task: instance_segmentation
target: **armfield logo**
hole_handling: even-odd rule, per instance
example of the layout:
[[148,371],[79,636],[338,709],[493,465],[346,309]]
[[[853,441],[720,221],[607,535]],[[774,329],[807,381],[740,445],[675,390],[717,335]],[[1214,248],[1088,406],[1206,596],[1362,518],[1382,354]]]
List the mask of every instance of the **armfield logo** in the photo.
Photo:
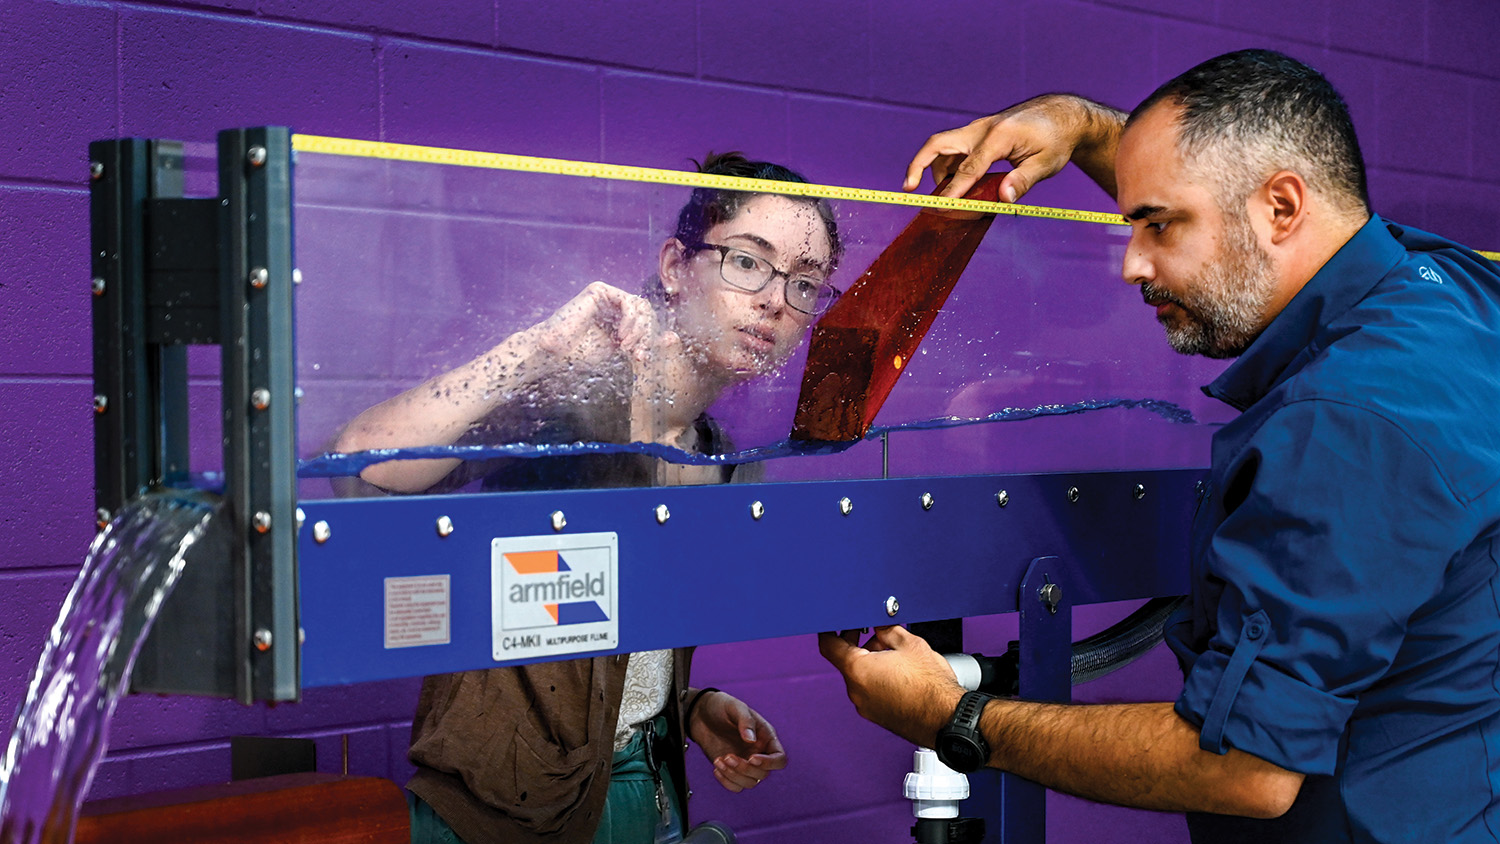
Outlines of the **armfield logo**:
[[492,538],[490,560],[492,657],[498,662],[610,651],[619,647],[618,560],[618,535],[612,532]]
[[610,620],[599,600],[608,596],[608,555],[599,553],[602,549],[585,549],[566,552],[544,551],[509,552],[502,554],[509,570],[503,586],[507,629],[517,629],[590,623]]

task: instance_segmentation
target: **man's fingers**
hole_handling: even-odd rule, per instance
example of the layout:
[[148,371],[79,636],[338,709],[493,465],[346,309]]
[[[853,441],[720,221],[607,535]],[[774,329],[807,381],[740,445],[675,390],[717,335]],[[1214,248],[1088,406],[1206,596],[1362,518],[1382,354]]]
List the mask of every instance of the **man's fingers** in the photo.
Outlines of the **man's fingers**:
[[973,123],[966,126],[932,135],[918,151],[909,165],[902,189],[909,191],[914,190],[920,182],[922,171],[931,166],[935,183],[939,184],[974,151],[975,142],[982,137],[982,128]]
[[936,179],[938,162],[947,157],[947,152],[943,149],[944,143],[941,139],[947,133],[943,133],[930,137],[918,151],[909,165],[906,174],[903,184],[903,190],[912,191],[919,185],[923,171],[930,165],[934,166],[934,175]]
[[892,650],[901,648],[917,638],[905,628],[897,625],[876,628],[870,642],[865,645],[868,650]]
[[[819,634],[819,650],[824,657],[842,671],[844,666],[853,655],[855,651],[862,650],[858,646],[856,641],[852,642],[847,639],[848,631],[842,637],[839,633],[827,632]],[[855,636],[859,635],[855,632]]]
[[1066,160],[1058,162],[1049,157],[1039,154],[1029,156],[1014,162],[1014,169],[1005,176],[1000,185],[1000,198],[1006,202],[1016,202],[1023,196],[1037,183],[1055,174],[1066,164]]

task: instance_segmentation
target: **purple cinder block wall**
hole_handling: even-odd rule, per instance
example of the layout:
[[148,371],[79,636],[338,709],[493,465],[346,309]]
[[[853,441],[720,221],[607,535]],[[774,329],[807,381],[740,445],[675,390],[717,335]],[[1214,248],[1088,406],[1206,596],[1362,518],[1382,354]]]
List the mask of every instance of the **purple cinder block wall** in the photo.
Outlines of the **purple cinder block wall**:
[[[726,0],[529,2],[465,0],[418,4],[388,0],[162,0],[67,2],[0,0],[0,466],[0,712],[14,712],[48,628],[92,533],[86,146],[93,139],[131,135],[207,141],[222,128],[279,123],[310,133],[676,168],[710,149],[735,149],[790,163],[819,182],[892,189],[925,136],[1037,92],[1069,89],[1128,108],[1167,77],[1210,55],[1250,45],[1280,48],[1323,69],[1347,95],[1364,144],[1377,211],[1488,250],[1500,250],[1500,17],[1490,0],[1286,0],[1249,4],[1218,0],[951,1],[916,11],[907,2],[765,0],[754,9]],[[697,682],[734,688],[780,725],[793,765],[755,793],[730,797],[715,785],[700,759],[693,766],[696,817],[727,820],[746,841],[908,841],[909,810],[899,791],[911,749],[854,716],[837,678],[818,657],[808,637],[702,649]],[[347,736],[349,771],[405,779],[405,735],[416,685],[399,682],[310,692],[300,705],[248,708],[221,701],[140,697],[122,703],[92,798],[227,780],[229,736],[252,733],[316,738],[321,768],[338,770]],[[1185,841],[1180,817],[1111,809],[1053,795],[1049,828],[1055,841]],[[1078,691],[1084,700],[1169,699],[1180,680],[1159,651],[1126,671]],[[1110,202],[1075,172],[1031,195],[1040,204],[1109,210]],[[970,623],[988,641],[1003,641],[1013,620],[989,619]],[[1118,618],[1124,607],[1080,613],[1080,633]]]

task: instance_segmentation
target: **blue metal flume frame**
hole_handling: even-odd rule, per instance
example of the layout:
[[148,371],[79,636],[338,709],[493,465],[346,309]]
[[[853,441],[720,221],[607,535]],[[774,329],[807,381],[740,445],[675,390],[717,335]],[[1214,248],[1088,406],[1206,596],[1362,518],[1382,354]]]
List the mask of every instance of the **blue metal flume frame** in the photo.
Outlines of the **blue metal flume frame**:
[[[1200,469],[1100,473],[967,476],[304,501],[299,541],[303,688],[518,664],[494,661],[491,650],[490,543],[494,538],[553,534],[551,513],[566,514],[564,533],[616,532],[619,543],[619,648],[597,654],[752,640],[816,632],[1031,610],[1033,584],[1021,587],[1034,561],[1047,556],[1046,576],[1062,589],[1068,606],[1187,592],[1187,531]],[[451,643],[387,649],[384,642],[384,578],[440,574],[451,576]],[[1067,647],[1032,648],[1022,635],[1022,680],[1036,670],[1068,672]],[[312,526],[321,520],[329,526],[328,540],[317,543]],[[435,524],[445,515],[454,527],[441,537]],[[896,616],[887,616],[887,599],[900,603]],[[765,508],[761,519],[751,517],[753,501]],[[845,497],[853,506],[846,516],[838,504]],[[659,523],[659,504],[671,515]]]

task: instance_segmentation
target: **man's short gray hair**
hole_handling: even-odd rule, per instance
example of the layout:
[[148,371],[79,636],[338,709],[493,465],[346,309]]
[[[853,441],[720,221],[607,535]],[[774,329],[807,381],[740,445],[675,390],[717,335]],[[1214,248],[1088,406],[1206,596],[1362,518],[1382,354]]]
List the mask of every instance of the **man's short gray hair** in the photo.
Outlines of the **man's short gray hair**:
[[1188,161],[1220,185],[1219,201],[1227,211],[1242,207],[1243,200],[1275,172],[1288,169],[1300,175],[1313,191],[1327,198],[1339,213],[1361,219],[1370,214],[1364,162],[1346,102],[1322,74],[1302,62],[1275,51],[1253,49],[1230,53],[1205,61],[1162,85],[1131,113],[1127,126],[1159,103],[1180,107],[1178,147]]

